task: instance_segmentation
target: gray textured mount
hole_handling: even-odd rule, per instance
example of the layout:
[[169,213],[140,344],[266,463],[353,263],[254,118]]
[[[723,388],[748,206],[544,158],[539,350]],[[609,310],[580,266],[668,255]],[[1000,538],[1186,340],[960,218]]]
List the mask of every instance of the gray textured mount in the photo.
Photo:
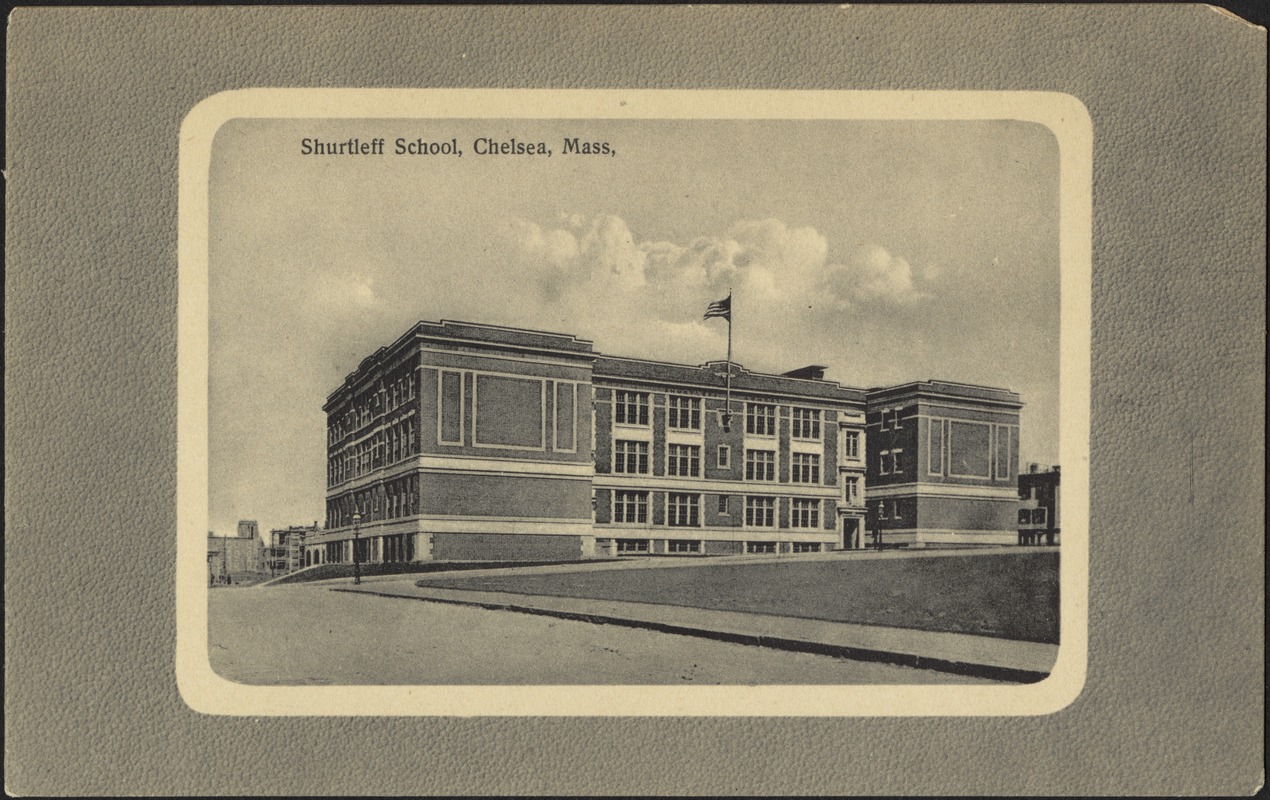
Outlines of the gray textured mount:
[[[6,784],[16,794],[713,793],[1253,793],[1261,782],[1263,675],[1265,33],[1205,7],[1144,6],[503,9],[19,9],[9,25],[6,494]],[[1089,680],[1077,703],[1055,716],[1011,719],[248,719],[200,717],[181,703],[173,678],[177,131],[186,111],[213,92],[255,86],[1021,89],[1071,92],[1089,106],[1095,131],[1092,530]]]

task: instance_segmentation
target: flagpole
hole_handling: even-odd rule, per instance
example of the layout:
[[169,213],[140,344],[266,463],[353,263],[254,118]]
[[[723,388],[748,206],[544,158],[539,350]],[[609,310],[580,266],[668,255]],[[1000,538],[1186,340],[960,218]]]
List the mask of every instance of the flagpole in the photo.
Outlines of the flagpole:
[[[730,392],[731,386],[732,368],[732,319],[734,311],[732,304],[732,290],[730,286],[728,298],[729,303],[728,324],[728,337],[727,370],[725,402],[725,418],[730,424],[731,412]],[[725,424],[725,430],[730,426]]]

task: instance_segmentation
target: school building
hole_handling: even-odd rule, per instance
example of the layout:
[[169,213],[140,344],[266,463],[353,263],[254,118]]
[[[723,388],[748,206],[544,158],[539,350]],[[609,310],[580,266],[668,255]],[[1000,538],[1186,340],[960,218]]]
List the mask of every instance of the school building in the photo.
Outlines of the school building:
[[[696,556],[739,553],[800,553],[876,546],[908,545],[997,543],[1003,533],[1015,539],[1019,396],[1006,390],[933,381],[868,391],[825,380],[823,366],[807,366],[782,374],[757,373],[721,360],[697,366],[599,354],[590,342],[571,335],[450,321],[421,322],[365,359],[328,398],[326,526],[305,536],[305,564],[339,561],[359,561],[570,559],[632,555]],[[1002,491],[1016,503],[1004,508]]]

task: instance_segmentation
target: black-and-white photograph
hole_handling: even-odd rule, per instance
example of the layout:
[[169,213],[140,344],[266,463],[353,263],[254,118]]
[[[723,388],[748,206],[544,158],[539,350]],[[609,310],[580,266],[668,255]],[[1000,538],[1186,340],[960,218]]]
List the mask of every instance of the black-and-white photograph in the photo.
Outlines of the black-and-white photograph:
[[5,787],[16,796],[866,796],[1255,796],[1264,789],[1265,22],[1224,5],[1055,4],[118,6],[17,8],[8,21],[6,142]]
[[1016,685],[1042,682],[1054,668],[1060,641],[1060,144],[1049,126],[1019,119],[348,119],[230,118],[215,132],[208,173],[208,655],[216,675],[252,686],[505,686]]

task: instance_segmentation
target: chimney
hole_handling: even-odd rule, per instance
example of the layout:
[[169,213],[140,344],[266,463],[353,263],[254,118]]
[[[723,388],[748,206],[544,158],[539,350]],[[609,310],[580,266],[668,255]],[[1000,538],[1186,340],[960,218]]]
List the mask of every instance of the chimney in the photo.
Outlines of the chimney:
[[1029,463],[1029,473],[1034,474],[1039,472],[1039,463]]

